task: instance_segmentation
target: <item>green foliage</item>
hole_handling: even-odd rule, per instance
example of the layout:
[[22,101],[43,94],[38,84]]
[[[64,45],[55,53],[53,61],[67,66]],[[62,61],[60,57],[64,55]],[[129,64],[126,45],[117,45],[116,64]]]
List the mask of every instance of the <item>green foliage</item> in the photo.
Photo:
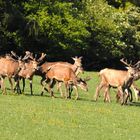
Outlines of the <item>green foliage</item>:
[[1,11],[0,18],[1,18],[0,25],[0,30],[1,34],[0,35],[1,41],[1,45],[3,49],[8,49],[6,48],[15,49],[17,47],[21,47],[22,43],[22,37],[23,39],[22,33],[23,31],[21,30],[24,23],[24,18],[18,8],[19,8],[17,4],[18,3],[14,4],[10,1],[6,1],[2,0],[0,4],[0,13]]
[[12,49],[23,50],[28,50],[36,52],[43,51],[47,53],[48,57],[56,60],[60,59],[67,60],[72,56],[77,55],[83,55],[86,63],[90,63],[92,61],[107,61],[113,59],[119,60],[121,57],[125,57],[129,59],[138,59],[140,55],[140,9],[139,5],[137,1],[129,0],[126,1],[122,0],[83,0],[79,1],[55,0],[52,1],[48,0],[28,0],[20,1],[10,0],[12,1],[5,0],[7,1],[2,0],[0,4],[0,30],[1,48],[2,50],[7,48]]
[[[91,34],[86,30],[87,24],[83,21],[81,20],[79,15],[77,14],[77,10],[74,6],[73,8],[73,3],[61,2],[57,2],[57,1],[52,4],[45,4],[43,4],[48,1],[43,1],[44,3],[41,4],[40,3],[39,8],[36,3],[32,4],[28,3],[25,3],[24,6],[28,14],[29,13],[31,14],[26,15],[27,20],[29,21],[28,24],[34,20],[36,24],[37,23],[38,26],[39,27],[33,29],[35,30],[38,28],[38,39],[39,37],[42,41],[42,37],[46,37],[46,40],[49,40],[51,43],[49,47],[52,47],[57,46],[63,50],[69,50],[69,49],[73,50],[73,52],[77,50],[75,49],[84,49],[86,42],[84,42],[84,38],[86,38]],[[30,28],[34,28],[31,26],[29,28],[29,35],[31,35],[31,30],[32,32],[34,31]],[[35,7],[37,6],[38,8]]]
[[[86,6],[87,4],[85,16],[89,26],[91,34],[90,42],[89,51],[94,53],[95,58],[93,59],[108,60],[114,58],[119,58],[124,57],[131,58],[131,59],[137,56],[135,49],[139,47],[135,44],[139,44],[136,40],[138,41],[138,37],[137,39],[135,38],[138,33],[136,27],[139,22],[136,20],[139,20],[139,8],[133,6],[127,7],[126,11],[122,9],[117,9],[113,7],[108,5],[109,4],[102,0],[94,0],[86,3]],[[133,20],[131,19],[135,19],[135,21]],[[92,57],[94,56],[89,56]]]

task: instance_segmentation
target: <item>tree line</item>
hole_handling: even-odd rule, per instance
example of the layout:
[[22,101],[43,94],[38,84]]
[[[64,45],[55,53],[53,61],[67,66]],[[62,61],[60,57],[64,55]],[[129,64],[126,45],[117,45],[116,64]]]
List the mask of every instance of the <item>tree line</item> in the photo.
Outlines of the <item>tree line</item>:
[[21,0],[23,1],[15,0],[0,0],[0,54],[13,50],[19,53],[25,52],[27,50],[31,51],[35,53],[39,53],[43,52],[47,54],[47,61],[56,61],[60,60],[67,61],[72,61],[69,57],[76,56],[83,56],[83,62],[84,66],[88,69],[97,69],[105,65],[115,67],[119,60],[119,59],[123,57],[129,60],[138,61],[140,54],[140,4],[139,0]]

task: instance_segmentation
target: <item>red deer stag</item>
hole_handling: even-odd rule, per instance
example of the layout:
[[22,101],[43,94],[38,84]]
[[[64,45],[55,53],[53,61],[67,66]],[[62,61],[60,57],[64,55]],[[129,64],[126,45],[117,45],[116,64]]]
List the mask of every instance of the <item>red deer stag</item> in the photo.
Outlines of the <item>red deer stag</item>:
[[[74,99],[78,99],[79,97],[78,91],[77,90],[77,86],[82,87],[80,88],[86,91],[88,90],[87,85],[85,81],[78,78],[73,70],[69,67],[64,65],[59,64],[55,64],[57,65],[54,65],[49,68],[48,67],[48,71],[45,76],[46,76],[46,80],[47,84],[49,81],[49,86],[48,91],[50,92],[51,96],[53,96],[53,92],[52,89],[55,83],[55,81],[63,82],[65,85],[65,90],[66,90],[65,94],[66,98],[69,97],[69,93],[70,85],[73,85],[76,91],[76,98]],[[44,86],[42,92],[43,95],[44,90]]]
[[6,91],[4,81],[5,77],[9,77],[8,78],[11,84],[11,88],[13,92],[14,91],[13,88],[13,84],[11,78],[17,78],[17,76],[19,72],[23,67],[24,69],[24,62],[22,62],[26,59],[26,55],[25,57],[21,59],[21,57],[18,57],[18,60],[16,60],[11,57],[1,57],[0,60],[0,69],[1,67],[0,73],[1,83],[1,87],[4,95],[5,93],[6,95]]
[[33,54],[28,51],[26,52],[26,56],[28,53],[29,57],[28,62],[25,63],[25,68],[20,70],[20,72],[18,74],[19,78],[23,80],[23,90],[22,90],[24,93],[25,83],[25,79],[28,79],[30,82],[30,87],[31,95],[33,95],[32,84],[33,77],[37,69],[38,71],[39,67],[40,66],[38,66],[44,58],[45,58],[46,54],[42,53],[40,58],[39,59],[33,58]]
[[[137,74],[139,70],[139,69],[135,63],[135,65],[131,65],[126,62],[122,59],[121,62],[122,62],[126,65],[129,66],[127,71],[121,70],[112,69],[106,68],[100,71],[99,73],[100,79],[101,77],[101,81],[99,85],[98,87],[97,85],[95,96],[95,100],[96,102],[99,95],[99,91],[103,88],[104,88],[104,101],[107,101],[107,99],[110,103],[110,99],[109,92],[110,87],[117,87],[119,92],[122,94],[120,95],[124,96],[124,92],[126,91],[130,91],[130,86],[132,85],[133,81],[137,76]],[[122,104],[124,104],[124,102],[125,102],[123,97],[122,98]]]
[[[49,68],[54,65],[56,64],[60,64],[65,67],[68,67],[72,69],[77,76],[79,73],[83,73],[83,70],[81,61],[82,57],[76,57],[71,59],[75,60],[74,61],[74,64],[70,64],[72,63],[57,61],[59,62],[46,62],[40,66],[40,70],[35,74],[38,75],[42,77],[41,84],[43,86],[42,82],[46,79],[46,73],[47,73]],[[61,93],[61,87],[60,89],[61,85],[61,82],[58,82],[58,89]],[[43,94],[44,93],[40,94],[43,95]]]

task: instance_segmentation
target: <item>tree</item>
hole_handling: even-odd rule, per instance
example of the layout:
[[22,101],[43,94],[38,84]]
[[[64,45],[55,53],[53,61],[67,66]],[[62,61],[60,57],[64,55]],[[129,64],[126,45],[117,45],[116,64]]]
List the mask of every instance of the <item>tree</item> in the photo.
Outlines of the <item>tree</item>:
[[140,54],[140,11],[139,2],[135,0],[73,0],[52,0],[54,1],[46,0],[25,0],[21,1],[15,0],[1,0],[0,3],[0,50],[5,51],[16,50],[22,52],[29,50],[36,53],[43,52],[47,53],[48,59],[52,61],[64,60],[69,61],[71,56],[80,55],[84,56],[84,63],[86,66],[90,66],[90,63],[94,63],[103,64],[100,62],[104,62],[118,60],[122,57],[124,57],[135,60],[139,58]]
[[[58,1],[48,2],[48,0],[43,0],[38,5],[38,1],[34,1],[34,3],[28,2],[24,3],[24,8],[26,12],[26,17],[28,28],[28,36],[31,37],[37,41],[40,46],[40,44],[44,44],[44,45],[42,49],[50,53],[48,54],[54,55],[55,53],[55,57],[57,55],[61,57],[64,53],[69,56],[76,55],[80,55],[81,51],[81,50],[85,49],[86,45],[85,38],[86,38],[90,35],[88,31],[86,29],[87,25],[84,21],[80,19],[80,13],[77,8],[74,2],[60,2]],[[37,34],[34,33],[37,31]]]
[[[138,51],[139,33],[138,29],[139,19],[139,8],[136,7],[131,5],[125,10],[123,8],[119,9],[113,7],[103,0],[92,0],[90,1],[86,1],[86,10],[83,16],[89,26],[88,29],[89,30],[91,34],[91,38],[89,40],[89,45],[86,51],[86,55],[89,57],[88,60],[91,60],[96,63],[99,63],[103,61],[118,60],[123,57],[129,58],[134,60],[137,55],[138,58]],[[111,63],[108,64],[111,65]]]
[[0,30],[1,34],[0,35],[1,43],[0,45],[2,50],[4,51],[12,50],[16,49],[16,48],[21,46],[22,34],[23,25],[24,23],[24,19],[21,13],[18,8],[19,8],[17,4],[15,4],[11,1],[5,0],[1,0],[0,5],[0,20],[1,18],[0,25]]

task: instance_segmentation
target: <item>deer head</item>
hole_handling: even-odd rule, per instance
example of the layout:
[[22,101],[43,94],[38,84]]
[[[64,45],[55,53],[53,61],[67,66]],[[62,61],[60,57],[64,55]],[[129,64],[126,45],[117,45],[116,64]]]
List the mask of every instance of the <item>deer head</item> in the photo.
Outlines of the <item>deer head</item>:
[[79,67],[83,66],[82,65],[82,57],[79,57],[75,56],[77,57],[72,57],[73,61],[74,59],[74,64]]
[[87,92],[88,91],[88,87],[86,81],[85,80],[81,78],[77,78],[77,86],[78,86],[83,90]]
[[133,79],[138,79],[136,78],[140,76],[140,71],[139,73],[140,70],[139,69],[140,65],[139,67],[140,63],[139,61],[135,64],[132,65],[132,61],[129,65],[128,62],[123,59],[120,60],[120,61],[127,66],[129,67],[125,67],[128,69],[129,76],[135,78]]

